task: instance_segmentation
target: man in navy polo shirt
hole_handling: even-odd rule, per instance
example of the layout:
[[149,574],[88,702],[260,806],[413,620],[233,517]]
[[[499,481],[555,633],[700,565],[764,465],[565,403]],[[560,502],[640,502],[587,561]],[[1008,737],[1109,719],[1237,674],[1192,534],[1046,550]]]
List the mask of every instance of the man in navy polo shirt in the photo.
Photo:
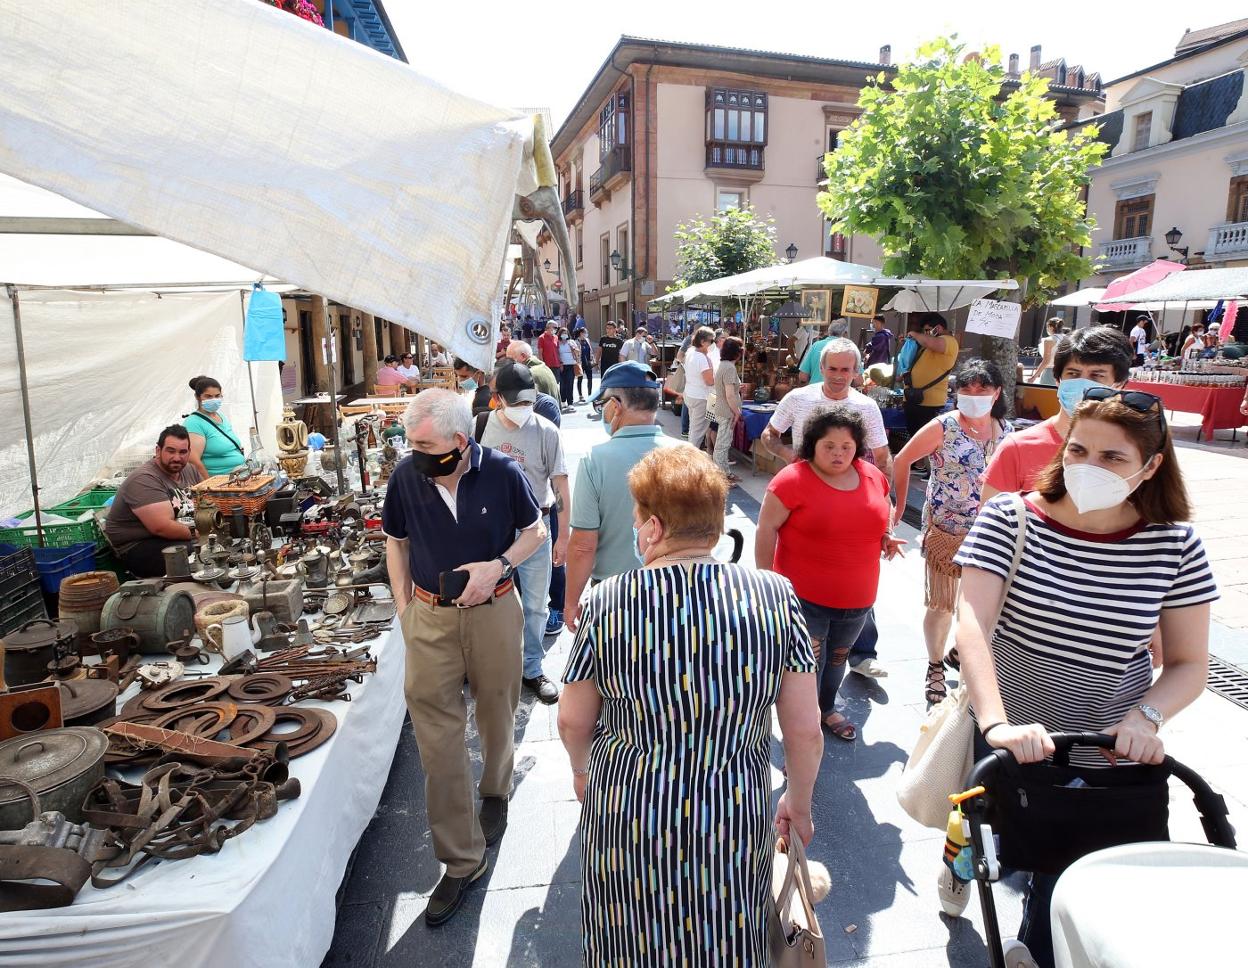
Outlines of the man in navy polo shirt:
[[[432,893],[425,914],[429,926],[442,924],[456,912],[469,885],[486,871],[485,846],[495,842],[505,830],[514,763],[513,733],[522,675],[523,612],[511,577],[514,569],[545,542],[547,531],[531,488],[519,463],[472,441],[473,420],[467,400],[452,391],[431,388],[418,395],[406,409],[404,423],[412,450],[390,476],[382,517],[388,568],[406,647],[405,695],[424,770],[428,819],[436,855],[447,871]],[[476,701],[475,716],[483,760],[480,816],[475,809],[472,770],[465,741],[466,704],[462,688],[465,676]],[[466,577],[462,592],[445,583]]]

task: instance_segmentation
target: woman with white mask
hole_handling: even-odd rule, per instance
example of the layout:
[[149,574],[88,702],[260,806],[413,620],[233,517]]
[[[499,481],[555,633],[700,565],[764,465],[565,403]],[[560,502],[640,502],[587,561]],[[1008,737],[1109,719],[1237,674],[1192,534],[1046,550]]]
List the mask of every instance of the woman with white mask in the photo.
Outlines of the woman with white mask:
[[941,701],[947,692],[942,662],[944,646],[951,630],[961,568],[952,560],[979,512],[983,474],[996,447],[1013,428],[1004,418],[1006,407],[1002,396],[1003,378],[995,363],[973,358],[964,364],[955,378],[957,407],[928,422],[909,440],[894,460],[894,481],[898,498],[893,521],[894,527],[902,521],[912,465],[929,457],[930,473],[922,515],[923,551],[926,566],[924,635],[929,659],[925,680],[925,698],[929,705]]
[[[1054,752],[1050,731],[1107,733],[1117,739],[1113,752],[1073,750],[1072,765],[1106,768],[1121,759],[1157,765],[1165,754],[1160,728],[1203,692],[1207,671],[1210,603],[1219,597],[1203,546],[1189,523],[1190,506],[1159,398],[1149,393],[1096,386],[1086,389],[1063,446],[1019,506],[1014,495],[999,495],[986,503],[955,559],[963,568],[956,639],[977,725],[976,756],[1004,747],[1023,763],[1040,761]],[[1048,908],[1055,877],[1034,874],[1019,935],[1037,965],[1052,964]],[[1158,624],[1167,647],[1165,667],[1154,682],[1147,645]],[[1006,588],[1018,528],[1024,528],[1025,545],[1018,570]]]

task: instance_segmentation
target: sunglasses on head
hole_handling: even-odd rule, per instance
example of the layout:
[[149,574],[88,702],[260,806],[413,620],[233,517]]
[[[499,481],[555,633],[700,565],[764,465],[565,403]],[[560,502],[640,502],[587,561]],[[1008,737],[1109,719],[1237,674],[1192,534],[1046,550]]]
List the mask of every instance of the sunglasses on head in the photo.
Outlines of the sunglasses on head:
[[1135,390],[1122,390],[1107,386],[1097,386],[1086,389],[1083,395],[1084,400],[1099,402],[1118,397],[1123,405],[1141,414],[1151,414],[1155,408],[1163,433],[1167,432],[1167,425],[1164,408],[1161,398],[1151,393]]

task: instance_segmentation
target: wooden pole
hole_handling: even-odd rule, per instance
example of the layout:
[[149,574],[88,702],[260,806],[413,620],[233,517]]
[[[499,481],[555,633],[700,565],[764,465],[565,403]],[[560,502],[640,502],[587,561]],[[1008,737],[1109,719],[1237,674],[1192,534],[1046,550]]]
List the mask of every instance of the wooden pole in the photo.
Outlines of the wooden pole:
[[362,330],[364,395],[368,396],[372,394],[376,380],[378,365],[378,349],[377,345],[375,320],[372,314],[360,313]]
[[44,537],[41,516],[37,470],[33,436],[30,399],[21,321],[20,303],[17,287],[8,284],[7,289],[12,309],[24,422],[31,489],[38,544],[41,549],[44,545]]
[[330,388],[330,379],[325,359],[325,353],[322,348],[328,335],[325,297],[313,295],[311,299],[311,317],[314,370],[314,385],[317,393],[328,393]]

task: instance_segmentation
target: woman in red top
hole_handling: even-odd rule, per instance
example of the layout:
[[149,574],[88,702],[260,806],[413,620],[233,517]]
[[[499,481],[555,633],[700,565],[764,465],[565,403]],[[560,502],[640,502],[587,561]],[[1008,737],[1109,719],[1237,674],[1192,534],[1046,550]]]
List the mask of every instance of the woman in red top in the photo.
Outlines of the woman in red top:
[[837,737],[849,741],[856,739],[856,726],[835,710],[836,695],[844,675],[847,657],[862,628],[877,595],[881,557],[891,560],[906,542],[895,538],[890,526],[892,508],[887,477],[873,465],[860,459],[866,454],[864,425],[859,412],[847,406],[837,404],[817,413],[807,421],[797,461],[780,471],[770,484],[761,509],[755,541],[756,567],[774,571],[790,579],[800,601],[818,660],[819,699],[822,723]]

